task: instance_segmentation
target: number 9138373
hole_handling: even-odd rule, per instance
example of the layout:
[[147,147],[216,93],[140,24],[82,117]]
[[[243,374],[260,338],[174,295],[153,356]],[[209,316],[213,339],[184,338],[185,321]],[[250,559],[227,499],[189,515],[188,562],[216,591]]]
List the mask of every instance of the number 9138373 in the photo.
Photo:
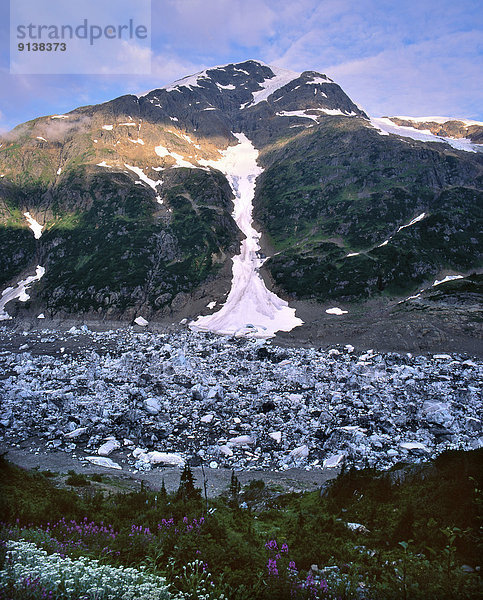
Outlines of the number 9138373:
[[26,43],[18,43],[17,47],[19,52],[25,51],[29,51],[52,52],[59,51],[63,52],[67,50],[67,46],[65,42],[39,42],[41,43],[33,42],[28,42]]

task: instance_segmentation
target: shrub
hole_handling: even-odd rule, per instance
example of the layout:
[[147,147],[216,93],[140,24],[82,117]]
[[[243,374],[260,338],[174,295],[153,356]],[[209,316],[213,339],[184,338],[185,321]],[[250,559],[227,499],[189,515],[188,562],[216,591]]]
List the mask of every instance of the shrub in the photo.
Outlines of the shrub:
[[66,484],[73,486],[86,486],[90,485],[90,483],[87,479],[85,475],[76,473],[72,470],[71,469],[68,473],[68,475],[69,475],[66,480]]

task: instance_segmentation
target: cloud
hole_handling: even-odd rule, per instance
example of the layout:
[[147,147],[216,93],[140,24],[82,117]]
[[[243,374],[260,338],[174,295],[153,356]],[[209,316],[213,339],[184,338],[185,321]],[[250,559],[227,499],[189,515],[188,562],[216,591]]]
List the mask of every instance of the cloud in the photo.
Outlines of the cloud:
[[117,52],[108,62],[105,68],[107,74],[133,74],[137,73],[142,74],[151,74],[151,68],[152,49],[146,46],[142,46],[136,43],[126,41],[122,40],[119,45],[116,45]]
[[[375,115],[405,113],[417,115],[441,113],[483,120],[480,85],[482,41],[477,29],[483,15],[478,0],[408,0],[398,3],[388,0],[222,0],[152,0],[153,43],[151,57],[152,75],[141,75],[135,67],[148,51],[126,46],[124,59],[134,73],[127,76],[13,76],[0,69],[0,86],[7,91],[0,99],[0,107],[9,126],[43,114],[68,111],[80,105],[102,102],[124,94],[156,88],[207,67],[254,58],[297,71],[318,70],[334,78],[353,99]],[[8,57],[4,53],[1,65],[6,65]]]
[[66,139],[71,137],[74,132],[89,126],[91,121],[90,117],[84,116],[71,116],[67,119],[48,119],[41,122],[37,121],[32,129],[27,123],[22,123],[14,129],[9,131],[5,130],[2,133],[2,138],[7,140],[14,141],[20,138],[27,133],[36,136],[41,136],[51,142],[65,142]]
[[265,0],[164,0],[162,2],[154,0],[153,5],[153,21],[158,15],[158,39],[171,47],[181,45],[186,51],[195,50],[206,55],[229,51],[234,45],[243,48],[254,48],[269,39],[275,32],[274,27],[277,17],[276,3]]
[[[397,5],[385,1],[361,0],[356,3],[351,0],[326,1],[315,4],[306,1],[303,6],[304,13],[287,35],[281,35],[265,50],[264,61],[295,70],[318,70],[334,78],[355,101],[363,105],[372,114],[410,114],[419,115],[440,113],[482,119],[481,64],[482,36],[477,27],[480,13],[476,0],[462,0],[457,3],[447,0],[442,0],[437,4],[429,0],[408,0]],[[295,9],[286,6],[279,17],[286,20]]]
[[161,87],[190,74],[195,73],[213,65],[193,62],[168,53],[156,54],[152,53],[151,60],[151,76],[136,77],[126,84],[125,93],[143,94],[152,89]]
[[481,84],[481,67],[474,59],[474,49],[482,40],[479,32],[471,31],[461,33],[454,33],[416,44],[391,48],[370,57],[327,66],[327,72],[351,95],[374,115],[410,114],[414,116],[435,115],[479,118],[483,99]]

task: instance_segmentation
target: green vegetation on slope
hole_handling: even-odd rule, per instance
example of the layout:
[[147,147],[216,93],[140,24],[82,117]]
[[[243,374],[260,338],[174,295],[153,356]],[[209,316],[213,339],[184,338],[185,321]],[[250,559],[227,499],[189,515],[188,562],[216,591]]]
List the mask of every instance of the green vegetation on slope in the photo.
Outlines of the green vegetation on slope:
[[219,266],[217,257],[236,250],[238,231],[231,217],[230,191],[225,179],[219,174],[181,168],[165,176],[162,190],[164,203],[160,206],[153,197],[153,192],[144,185],[137,185],[125,173],[94,171],[83,167],[70,170],[47,195],[39,188],[30,202],[45,214],[47,220],[42,237],[36,244],[19,209],[25,205],[25,194],[18,188],[9,194],[8,214],[19,216],[23,229],[8,228],[0,232],[5,250],[2,263],[5,280],[13,275],[20,266],[27,266],[37,260],[35,250],[37,246],[39,263],[46,267],[46,274],[35,290],[46,310],[78,312],[112,310],[118,315],[130,308],[142,305],[154,311],[170,304],[179,293],[189,293],[207,278],[215,274]]
[[[392,137],[379,135],[356,119],[327,118],[316,128],[307,130],[291,139],[280,139],[261,155],[267,167],[257,189],[255,217],[268,233],[270,242],[278,252],[266,265],[278,286],[298,297],[314,297],[320,300],[335,298],[351,300],[382,294],[399,295],[412,290],[444,269],[467,270],[481,267],[482,244],[480,232],[483,224],[483,194],[474,187],[479,179],[480,156],[458,156],[444,148],[400,141]],[[399,228],[424,211],[428,217],[398,232]],[[358,256],[345,257],[358,251]],[[390,237],[389,244],[381,246]]]

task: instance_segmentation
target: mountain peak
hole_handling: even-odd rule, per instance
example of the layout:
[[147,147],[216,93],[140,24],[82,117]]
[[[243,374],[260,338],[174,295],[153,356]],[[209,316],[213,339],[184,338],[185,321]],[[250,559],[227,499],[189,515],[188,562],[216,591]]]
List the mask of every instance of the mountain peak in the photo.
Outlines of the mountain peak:
[[[305,71],[300,73],[251,59],[246,61],[211,67],[180,79],[140,96],[139,101],[144,104],[148,103],[152,104],[152,112],[175,109],[198,114],[197,120],[205,121],[206,111],[220,111],[229,115],[230,119],[244,119],[242,115],[245,111],[260,110],[267,111],[267,106],[273,116],[304,117],[309,120],[315,116],[305,114],[306,110],[317,111],[326,115],[351,116],[359,116],[367,118],[366,114],[353,103],[336,83],[325,75],[315,71]],[[170,113],[170,117],[180,117]]]
[[199,87],[203,87],[203,83],[211,80],[216,83],[219,79],[226,79],[227,76],[233,78],[238,84],[246,83],[246,78],[251,78],[257,81],[261,81],[276,78],[280,81],[284,81],[288,82],[299,77],[300,73],[279,67],[269,65],[261,61],[250,59],[245,61],[209,67],[193,74],[188,75],[171,83],[137,95],[141,98],[158,89],[163,89],[169,92],[184,87],[188,88]]

